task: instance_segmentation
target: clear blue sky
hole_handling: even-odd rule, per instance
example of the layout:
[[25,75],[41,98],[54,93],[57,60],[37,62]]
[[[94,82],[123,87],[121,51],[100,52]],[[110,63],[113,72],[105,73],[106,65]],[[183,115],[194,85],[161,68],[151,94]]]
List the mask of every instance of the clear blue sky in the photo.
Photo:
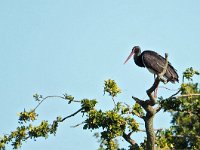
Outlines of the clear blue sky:
[[[123,92],[117,99],[133,105],[132,94],[141,98],[146,97],[145,91],[153,83],[153,76],[145,69],[138,68],[131,60],[127,65],[123,65],[124,61],[129,54],[133,46],[138,45],[143,49],[148,49],[155,50],[163,56],[165,52],[169,53],[169,60],[177,69],[180,76],[184,69],[191,66],[200,70],[200,0],[170,0],[166,1],[162,0],[153,0],[149,1],[139,0],[103,0],[99,1],[89,0],[39,0],[29,1],[25,0],[11,1],[0,1],[0,67],[1,71],[0,76],[0,135],[8,133],[17,127],[17,112],[23,111],[24,107],[28,109],[33,108],[36,104],[32,98],[33,93],[39,93],[43,95],[60,95],[66,92],[73,95],[78,99],[87,98],[97,98],[99,101],[98,107],[105,110],[113,107],[113,103],[107,96],[103,96],[103,83],[105,79],[111,78],[116,80]],[[64,122],[60,127],[56,136],[52,136],[46,140],[40,139],[36,142],[27,142],[22,146],[21,150],[41,150],[70,149],[81,150],[79,149],[92,150],[97,149],[98,145],[95,138],[92,137],[93,133],[89,131],[83,131],[81,127],[73,129],[70,126],[81,122],[81,116],[79,115]],[[65,101],[57,100],[50,100],[42,105],[38,110],[39,115],[39,120],[46,119],[52,120],[59,115],[65,116],[77,110],[79,106],[73,104],[69,106]],[[155,128],[165,128],[169,126],[170,118],[168,114],[160,112],[155,120]],[[166,97],[173,93],[160,88],[159,94]],[[141,141],[144,134],[132,135],[136,141]],[[176,89],[180,84],[168,84],[167,87]],[[137,121],[143,123],[141,119]],[[143,125],[140,129],[144,129]]]

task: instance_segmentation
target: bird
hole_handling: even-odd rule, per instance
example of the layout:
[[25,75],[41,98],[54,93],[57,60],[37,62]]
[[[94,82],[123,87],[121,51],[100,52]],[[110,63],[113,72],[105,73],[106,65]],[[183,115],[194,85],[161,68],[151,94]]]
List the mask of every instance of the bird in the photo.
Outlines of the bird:
[[[154,77],[159,75],[163,70],[166,62],[166,59],[160,55],[158,53],[151,50],[146,50],[142,52],[141,53],[141,48],[138,46],[134,46],[130,54],[126,60],[125,60],[124,64],[126,64],[131,57],[133,56],[134,61],[136,65],[140,67],[144,67],[148,69],[149,71],[150,72],[154,74]],[[174,82],[179,82],[179,77],[176,69],[172,66],[170,62],[168,62],[168,64],[166,72],[163,77],[165,78],[167,82],[176,83]]]

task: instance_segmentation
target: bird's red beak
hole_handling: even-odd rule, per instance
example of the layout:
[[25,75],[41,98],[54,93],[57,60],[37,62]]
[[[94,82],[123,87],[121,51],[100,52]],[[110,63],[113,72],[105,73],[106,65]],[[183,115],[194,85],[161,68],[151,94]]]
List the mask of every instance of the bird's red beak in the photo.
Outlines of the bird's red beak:
[[134,54],[135,48],[133,48],[132,51],[124,63],[124,64],[128,62],[128,61],[132,56]]

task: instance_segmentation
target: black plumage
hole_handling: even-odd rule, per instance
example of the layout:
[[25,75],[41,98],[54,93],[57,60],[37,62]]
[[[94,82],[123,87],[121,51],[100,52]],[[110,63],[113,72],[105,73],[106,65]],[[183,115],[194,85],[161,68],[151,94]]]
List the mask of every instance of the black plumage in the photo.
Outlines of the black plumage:
[[[157,53],[153,51],[148,50],[144,51],[141,54],[141,50],[139,46],[135,46],[132,50],[131,54],[129,56],[125,62],[126,63],[134,53],[134,60],[136,65],[140,67],[145,67],[152,73],[156,75],[157,75],[163,71],[164,66],[166,62],[166,59]],[[169,61],[168,64],[167,70],[164,76],[167,80],[173,83],[180,81],[178,79],[179,77],[176,70],[171,64]]]

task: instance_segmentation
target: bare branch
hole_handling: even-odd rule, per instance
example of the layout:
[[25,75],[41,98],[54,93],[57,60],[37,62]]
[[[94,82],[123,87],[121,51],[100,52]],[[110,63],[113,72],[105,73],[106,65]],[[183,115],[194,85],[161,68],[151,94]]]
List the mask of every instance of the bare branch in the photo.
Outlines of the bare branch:
[[137,103],[142,106],[143,104],[144,106],[145,101],[139,99],[139,98],[132,96],[132,97],[136,102]]
[[155,108],[157,114],[162,108],[162,106],[160,104],[157,108]]
[[[154,109],[152,108],[154,107],[150,107],[151,103],[151,101],[149,100],[144,101],[137,98],[133,96],[132,97],[145,111],[149,113],[149,115],[154,115],[155,113]],[[145,115],[144,117],[141,118],[144,119],[145,119]]]
[[[132,140],[130,136],[131,136],[132,132],[131,132],[128,134],[127,135],[124,131],[122,137],[129,143],[133,146],[137,144],[134,140]],[[130,133],[131,133],[131,134],[130,135]]]
[[200,94],[184,94],[179,96],[175,96],[177,95],[181,92],[181,88],[180,90],[176,92],[176,93],[172,95],[168,98],[164,99],[163,102],[165,100],[174,98],[175,99],[187,97],[191,97],[198,96],[196,97],[200,96]]
[[151,88],[147,90],[147,95],[148,95],[150,99],[149,103],[150,102],[149,104],[152,106],[156,104],[156,99],[153,95],[152,93],[155,91],[158,86],[160,82],[159,78],[157,77],[155,80],[155,81]]
[[61,121],[62,122],[71,117],[74,116],[83,110],[83,108],[80,108],[79,110],[72,114],[63,118]]
[[134,131],[130,131],[132,132],[128,133],[129,138],[130,137]]

